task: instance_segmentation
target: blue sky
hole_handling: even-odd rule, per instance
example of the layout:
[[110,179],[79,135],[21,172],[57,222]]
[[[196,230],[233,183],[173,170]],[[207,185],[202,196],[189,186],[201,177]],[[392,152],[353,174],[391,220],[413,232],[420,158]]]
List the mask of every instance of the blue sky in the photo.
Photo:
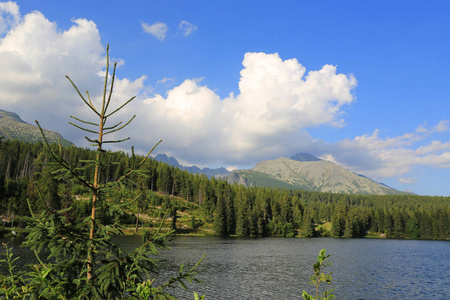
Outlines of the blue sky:
[[426,195],[450,195],[450,144],[449,140],[450,76],[450,2],[446,1],[165,1],[25,1],[15,2],[0,1],[0,108],[16,112],[30,124],[37,118],[46,128],[60,132],[79,146],[87,146],[83,135],[66,123],[70,114],[81,116],[87,112],[63,75],[68,75],[84,90],[88,90],[95,99],[100,96],[106,44],[110,44],[110,56],[119,62],[116,96],[118,103],[135,95],[137,99],[119,116],[125,119],[136,113],[137,118],[124,134],[132,137],[132,143],[122,145],[124,151],[133,144],[142,154],[160,139],[164,140],[157,150],[175,157],[183,164],[214,167],[251,168],[259,161],[291,156],[298,152],[308,152],[399,189]]

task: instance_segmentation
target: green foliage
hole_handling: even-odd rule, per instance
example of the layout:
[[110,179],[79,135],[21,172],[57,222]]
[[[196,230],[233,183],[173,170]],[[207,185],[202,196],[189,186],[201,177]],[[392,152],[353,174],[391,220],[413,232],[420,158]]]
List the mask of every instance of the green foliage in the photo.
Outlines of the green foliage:
[[2,276],[0,276],[0,286],[2,287],[0,290],[2,293],[2,297],[8,299],[12,299],[16,298],[25,291],[22,289],[23,285],[23,281],[22,277],[24,273],[23,271],[15,272],[15,263],[19,258],[17,257],[13,258],[12,248],[8,248],[6,244],[2,243],[3,247],[5,248],[5,252],[1,252],[0,254],[2,258],[0,260],[0,265],[2,269]]
[[[139,216],[139,222],[145,225],[147,221],[143,215],[158,217],[166,197],[183,198],[187,212],[206,224],[197,232],[209,234],[215,222],[222,222],[226,227],[222,232],[226,235],[255,236],[312,236],[321,236],[346,237],[350,238],[380,235],[389,238],[437,239],[444,240],[449,239],[450,197],[407,195],[352,195],[312,192],[287,189],[275,189],[260,187],[244,187],[229,184],[221,179],[208,179],[205,175],[189,173],[149,158],[143,164],[140,168],[146,175],[120,180],[121,189],[109,188],[105,190],[105,199],[113,199],[115,203],[125,204],[128,200],[136,198],[140,190],[144,190],[148,201],[139,209],[138,201],[124,208],[126,214],[119,218],[120,224],[136,224],[137,219],[134,215]],[[6,226],[12,225],[12,220],[30,214],[27,203],[28,198],[34,211],[39,213],[46,209],[37,194],[42,193],[46,203],[51,207],[53,202],[55,209],[73,207],[64,214],[71,221],[80,219],[80,203],[89,197],[91,189],[85,184],[52,177],[57,169],[50,166],[51,156],[43,143],[30,144],[14,140],[8,140],[0,142],[0,214],[11,220]],[[120,152],[103,151],[98,179],[99,184],[117,181],[128,173],[132,166],[145,158]],[[87,181],[92,182],[95,176],[95,164],[89,163],[96,160],[97,150],[69,147],[63,150],[63,158],[76,168],[76,172]],[[112,222],[111,218],[99,210],[101,223]],[[52,152],[59,153],[58,145],[49,145]],[[50,189],[50,179],[55,182],[52,193]],[[25,222],[15,222],[14,226],[25,226]],[[325,229],[318,224],[325,223],[332,226]],[[303,222],[306,216],[311,218],[312,222]],[[177,223],[183,218],[179,211]],[[188,222],[183,225],[194,229]],[[57,185],[59,201],[55,195]],[[177,205],[181,211],[183,206]],[[54,197],[48,198],[51,193]]]
[[[185,290],[187,282],[202,282],[195,277],[197,267],[203,258],[194,266],[185,272],[183,264],[177,275],[160,285],[155,285],[154,281],[159,271],[156,257],[160,250],[168,249],[164,242],[173,231],[162,232],[163,221],[157,231],[152,234],[146,233],[142,245],[131,251],[125,251],[110,239],[122,233],[119,221],[129,207],[135,202],[139,209],[144,208],[142,192],[132,201],[107,201],[107,196],[140,183],[139,176],[146,176],[142,169],[151,151],[144,158],[136,158],[133,149],[131,159],[118,165],[122,168],[114,182],[104,179],[100,179],[102,175],[109,175],[104,170],[112,171],[110,157],[116,155],[103,149],[104,143],[119,143],[128,139],[114,140],[104,140],[105,135],[121,130],[131,122],[134,117],[124,124],[120,122],[112,126],[107,126],[106,120],[134,99],[134,97],[127,101],[112,112],[108,112],[115,79],[115,64],[108,93],[109,61],[107,48],[107,61],[103,99],[100,110],[93,104],[88,93],[86,99],[79,91],[75,84],[67,77],[83,101],[94,113],[98,119],[97,123],[70,116],[83,125],[70,124],[86,132],[97,134],[96,138],[85,137],[97,149],[89,159],[79,160],[82,164],[72,164],[60,145],[56,148],[48,143],[42,129],[41,130],[49,156],[59,167],[49,169],[38,178],[41,187],[45,181],[47,188],[42,190],[36,184],[37,194],[36,200],[42,202],[42,207],[36,214],[33,210],[34,205],[28,201],[28,206],[32,216],[27,219],[29,233],[23,245],[30,248],[36,255],[37,262],[28,266],[28,270],[16,272],[15,267],[16,260],[7,244],[0,264],[4,271],[0,276],[0,297],[28,299],[151,299],[176,299],[165,290],[177,283]],[[79,201],[75,206],[70,198],[63,201],[72,204],[61,210],[62,201],[58,194],[58,182],[66,183],[60,187],[67,192],[71,190],[70,183],[77,182],[90,190],[91,199],[87,201]],[[46,157],[41,160],[46,163]],[[174,217],[176,222],[176,207]]]
[[191,219],[191,227],[195,230],[204,225],[204,222],[200,219],[196,219],[195,216],[192,216]]
[[315,286],[315,297],[311,296],[305,291],[302,292],[303,299],[308,300],[320,300],[318,299],[325,300],[334,299],[335,297],[333,294],[334,289],[324,291],[320,296],[320,284],[325,283],[329,285],[332,283],[332,278],[331,273],[327,274],[322,271],[326,268],[332,265],[331,263],[325,263],[331,255],[326,255],[326,250],[322,249],[319,254],[317,261],[313,266],[314,274],[310,278],[310,283]]
[[213,229],[216,234],[222,236],[226,236],[227,234],[227,221],[226,206],[224,198],[222,194],[219,194],[218,199],[217,197],[216,209],[214,218]]
[[314,235],[314,230],[313,221],[310,210],[307,210],[305,214],[303,216],[303,224],[302,228],[303,236],[306,237],[313,237]]

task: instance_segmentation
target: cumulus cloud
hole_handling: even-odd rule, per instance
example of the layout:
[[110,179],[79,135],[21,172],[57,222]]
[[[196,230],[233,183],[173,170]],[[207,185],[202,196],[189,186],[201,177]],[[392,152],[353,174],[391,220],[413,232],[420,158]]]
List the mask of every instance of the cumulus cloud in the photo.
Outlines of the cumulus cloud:
[[[304,129],[310,126],[325,124],[333,126],[341,120],[343,110],[354,101],[352,91],[356,85],[356,79],[351,75],[338,74],[335,66],[326,65],[319,70],[306,73],[306,69],[295,59],[282,60],[278,54],[248,53],[244,55],[238,94],[221,99],[213,90],[201,84],[201,79],[188,79],[165,94],[144,97],[149,88],[145,84],[145,76],[132,80],[118,77],[115,87],[115,98],[123,100],[138,94],[137,100],[123,111],[123,118],[134,114],[138,116],[130,134],[137,143],[136,147],[144,150],[161,138],[165,140],[160,150],[171,154],[184,161],[204,165],[222,164],[226,166],[255,163],[259,160],[287,154],[297,150],[299,146],[312,139]],[[65,137],[79,143],[82,137],[68,134],[74,131],[60,124],[67,124],[67,115],[88,112],[64,76],[68,74],[82,91],[88,90],[94,99],[98,98],[103,79],[104,51],[96,25],[91,21],[80,19],[74,20],[74,25],[66,30],[59,29],[56,24],[46,19],[42,13],[36,11],[23,16],[0,42],[0,64],[2,68],[0,75],[0,105],[4,109],[16,112],[30,123],[35,119],[45,119],[47,128],[60,131]],[[163,38],[166,31],[162,30],[159,36]]]
[[430,131],[435,132],[444,132],[449,130],[450,121],[441,121]]
[[7,1],[9,2],[4,2],[0,3],[0,35],[4,34],[5,33],[18,24],[20,17],[19,7],[15,2]]
[[449,130],[450,122],[446,120],[441,120],[438,124],[433,127],[430,128],[429,124],[425,122],[426,123],[421,124],[416,130],[417,133],[427,133],[444,132]]
[[155,22],[154,24],[150,25],[144,22],[142,22],[141,25],[145,32],[150,34],[156,37],[159,41],[163,41],[166,37],[166,34],[169,29],[167,25],[167,24],[160,22]]
[[183,33],[186,38],[188,36],[197,30],[197,26],[194,25],[184,20],[182,21],[181,21],[178,27]]
[[[322,69],[306,73],[306,69],[295,59],[282,60],[278,54],[247,53],[244,57],[239,86],[239,94],[221,99],[214,91],[201,84],[201,80],[188,80],[168,91],[166,96],[158,95],[144,100],[135,105],[135,112],[143,115],[142,122],[138,127],[145,128],[155,128],[151,132],[145,131],[146,138],[154,140],[161,134],[164,141],[164,152],[178,154],[177,158],[198,163],[219,159],[216,163],[231,164],[255,163],[260,159],[288,153],[311,137],[301,129],[322,124],[334,125],[339,122],[343,109],[354,101],[352,91],[356,85],[356,79],[351,75],[337,74],[335,66],[325,65]],[[133,134],[140,137],[144,136],[144,132],[135,131]]]
[[[7,35],[0,39],[0,65],[2,70],[0,74],[0,107],[5,110],[16,112],[26,121],[34,124],[35,118],[46,128],[60,132],[63,136],[78,144],[84,140],[82,133],[73,136],[74,129],[68,124],[68,116],[72,114],[76,116],[84,115],[86,111],[76,93],[65,75],[69,75],[78,86],[81,91],[89,91],[93,100],[98,99],[104,76],[102,70],[105,64],[105,49],[100,40],[100,35],[94,22],[83,19],[73,20],[73,25],[66,30],[62,30],[54,23],[50,21],[40,12],[35,11],[17,19],[17,25],[10,28]],[[131,81],[124,80],[118,82],[119,89],[130,90],[129,86],[137,85],[142,79]]]
[[[339,74],[335,65],[324,65],[321,69],[309,71],[295,59],[282,59],[278,54],[246,53],[243,59],[238,93],[222,98],[198,79],[187,79],[162,95],[146,96],[150,88],[145,82],[147,77],[143,75],[137,79],[117,78],[114,97],[120,103],[134,95],[138,95],[137,99],[117,116],[124,121],[136,113],[137,117],[124,134],[132,137],[133,144],[143,152],[151,148],[158,139],[165,140],[157,149],[186,163],[202,166],[249,167],[261,160],[273,159],[282,156],[288,157],[300,151],[311,153],[373,178],[401,177],[404,182],[413,180],[404,175],[416,165],[450,168],[450,143],[431,138],[450,130],[450,121],[444,120],[432,126],[423,123],[415,131],[395,137],[382,137],[379,131],[331,143],[315,139],[307,132],[308,128],[320,125],[340,127],[344,123],[344,110],[356,100],[353,94],[357,82],[353,75]],[[5,9],[3,5],[0,10],[12,12],[7,34],[0,40],[0,108],[18,113],[28,123],[38,118],[45,128],[58,131],[77,144],[83,146],[84,135],[67,125],[68,115],[82,116],[89,115],[90,111],[81,102],[64,75],[69,75],[79,87],[81,91],[88,90],[94,100],[99,99],[104,75],[105,52],[95,22],[77,18],[69,29],[63,30],[36,11],[21,17],[13,5]],[[157,83],[167,83],[172,79],[164,78]]]
[[422,125],[417,128],[423,128],[413,133],[406,133],[397,137],[379,137],[379,130],[375,130],[371,135],[366,135],[358,136],[353,139],[347,139],[339,141],[334,144],[330,144],[322,141],[314,141],[307,146],[309,151],[315,153],[325,159],[329,160],[345,167],[355,172],[363,174],[375,179],[400,176],[410,171],[416,166],[429,166],[439,168],[450,168],[450,142],[444,142],[433,140],[428,142],[424,141],[433,135],[449,130],[442,127],[448,121],[441,121],[436,125],[428,129]]

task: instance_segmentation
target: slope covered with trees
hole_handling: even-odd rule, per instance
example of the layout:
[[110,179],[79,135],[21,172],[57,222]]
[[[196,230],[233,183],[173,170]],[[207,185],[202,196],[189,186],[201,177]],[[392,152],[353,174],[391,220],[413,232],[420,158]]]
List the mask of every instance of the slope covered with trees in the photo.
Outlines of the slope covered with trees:
[[[376,234],[390,238],[441,239],[449,239],[450,197],[407,195],[359,195],[324,193],[286,189],[276,189],[260,187],[246,187],[215,178],[209,179],[204,175],[191,173],[148,158],[143,167],[147,176],[137,179],[137,186],[146,192],[146,196],[140,205],[140,212],[150,216],[161,213],[155,207],[173,207],[176,216],[177,207],[181,210],[182,204],[176,204],[176,199],[183,199],[185,209],[201,211],[196,220],[202,222],[204,227],[212,227],[215,233],[219,235],[258,236],[319,236],[362,237]],[[75,183],[59,182],[48,175],[43,166],[50,160],[41,143],[32,144],[12,140],[0,142],[0,211],[3,216],[26,215],[28,210],[26,200],[30,199],[36,209],[39,209],[35,185],[41,186],[51,205],[63,208],[72,205],[81,206],[82,195],[87,192],[86,187]],[[109,166],[101,170],[101,182],[115,181],[131,168],[131,158],[130,154],[107,152],[105,165]],[[97,151],[76,147],[69,147],[64,150],[65,159],[80,168],[95,157]],[[139,192],[135,186],[125,186],[119,191],[111,192],[110,199],[131,199]],[[83,168],[82,175],[89,179],[93,178],[94,172],[92,167]],[[131,213],[138,214],[137,206]]]

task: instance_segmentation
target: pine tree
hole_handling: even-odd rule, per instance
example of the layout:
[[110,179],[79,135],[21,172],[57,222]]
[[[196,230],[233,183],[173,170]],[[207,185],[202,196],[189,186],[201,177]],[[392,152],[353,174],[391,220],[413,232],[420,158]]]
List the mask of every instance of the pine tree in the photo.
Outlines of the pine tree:
[[213,229],[216,234],[220,236],[224,236],[228,235],[228,232],[226,209],[225,201],[222,192],[219,192],[217,198],[216,209],[214,215]]
[[248,201],[244,188],[243,189],[240,185],[236,196],[237,207],[236,222],[236,235],[241,236],[247,236],[250,234],[249,227],[248,205]]
[[[24,244],[34,250],[39,263],[31,265],[27,273],[13,273],[13,259],[8,248],[2,261],[11,273],[7,275],[0,275],[0,295],[13,298],[28,299],[118,299],[126,298],[143,299],[158,297],[171,297],[164,289],[177,281],[185,288],[184,280],[198,280],[192,277],[198,264],[186,272],[181,267],[178,275],[162,285],[154,285],[154,278],[157,273],[156,260],[151,257],[158,253],[158,247],[164,248],[163,242],[170,232],[161,235],[161,228],[153,235],[145,234],[143,244],[132,252],[127,252],[111,241],[111,237],[121,233],[117,219],[123,212],[123,205],[111,205],[105,199],[106,194],[119,186],[123,187],[127,184],[133,184],[129,180],[132,175],[143,175],[142,166],[154,148],[141,161],[136,161],[133,149],[129,169],[114,182],[102,182],[101,178],[102,170],[109,161],[108,154],[103,148],[106,143],[119,143],[129,139],[113,140],[104,140],[108,134],[121,130],[133,121],[134,115],[125,125],[121,122],[111,126],[107,125],[107,120],[135,98],[130,99],[110,113],[109,108],[114,85],[116,64],[115,64],[108,93],[109,65],[109,52],[107,47],[107,64],[101,109],[92,104],[88,91],[85,99],[71,79],[67,77],[83,101],[94,113],[98,119],[97,123],[70,116],[79,123],[69,123],[80,129],[97,136],[93,138],[85,137],[97,149],[94,159],[85,161],[85,165],[93,166],[94,174],[92,181],[84,173],[86,168],[71,165],[65,158],[64,150],[60,145],[56,153],[45,139],[46,147],[51,157],[61,168],[54,173],[58,180],[76,180],[90,189],[92,194],[89,215],[83,217],[79,222],[69,223],[63,214],[69,209],[56,211],[48,209],[39,215],[34,215],[29,220],[31,231]],[[106,217],[112,222],[106,226],[102,223],[102,217]],[[45,251],[47,259],[41,258],[40,251]],[[45,140],[43,131],[37,121],[37,123]]]
[[398,210],[395,210],[393,213],[392,217],[393,221],[393,228],[392,237],[395,238],[400,238],[404,236],[404,231],[405,229],[404,222],[403,218],[401,214]]
[[234,235],[236,230],[236,217],[234,201],[232,192],[229,185],[224,186],[224,191],[223,195],[225,200],[226,211],[227,221],[226,219],[227,229],[227,234],[230,235]]
[[405,227],[405,235],[410,238],[417,239],[420,237],[420,230],[418,222],[415,216],[412,216],[408,221]]
[[345,219],[345,227],[343,237],[347,238],[351,238],[354,237],[355,233],[354,232],[354,224],[352,218],[353,217],[349,214],[347,214],[347,216]]
[[302,233],[304,237],[313,237],[314,235],[314,228],[312,214],[310,207],[307,209],[306,209],[304,214],[302,224],[303,222],[302,229]]
[[345,227],[345,223],[344,212],[342,208],[336,208],[334,212],[332,220],[331,233],[334,237],[339,237],[343,236]]
[[384,222],[384,232],[386,237],[391,238],[393,234],[393,221],[392,216],[389,210],[388,209],[385,211]]

